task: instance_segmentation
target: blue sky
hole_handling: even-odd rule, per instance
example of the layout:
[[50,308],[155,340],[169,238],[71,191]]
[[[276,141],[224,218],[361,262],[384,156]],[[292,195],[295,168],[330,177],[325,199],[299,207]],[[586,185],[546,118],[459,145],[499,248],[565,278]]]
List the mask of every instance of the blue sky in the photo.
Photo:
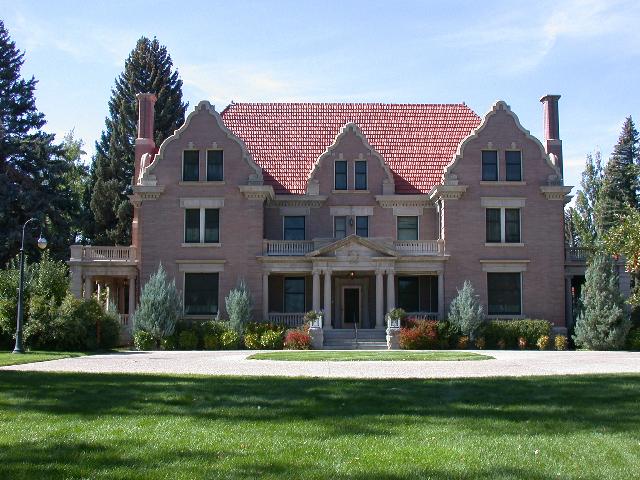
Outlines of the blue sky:
[[19,48],[27,53],[22,74],[38,78],[37,106],[47,116],[49,130],[60,136],[74,128],[90,155],[104,125],[111,88],[139,36],[156,36],[168,49],[184,83],[184,95],[191,109],[202,99],[209,99],[219,111],[231,101],[358,101],[436,103],[466,103],[482,116],[498,98],[505,100],[519,116],[522,124],[538,137],[542,137],[542,108],[538,98],[547,93],[560,94],[560,130],[564,146],[566,184],[578,185],[586,154],[599,148],[607,159],[626,115],[640,122],[640,1],[593,0],[577,1],[442,1],[223,1],[162,1],[56,2],[0,0],[0,17]]

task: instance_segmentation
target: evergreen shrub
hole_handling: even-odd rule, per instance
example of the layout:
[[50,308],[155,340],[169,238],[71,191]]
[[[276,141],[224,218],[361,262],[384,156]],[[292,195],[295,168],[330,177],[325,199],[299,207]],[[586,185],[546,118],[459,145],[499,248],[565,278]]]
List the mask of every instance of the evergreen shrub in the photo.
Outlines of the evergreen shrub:
[[182,350],[195,350],[198,345],[198,337],[194,330],[184,330],[179,334],[178,341],[179,348]]
[[523,338],[527,345],[536,345],[541,336],[551,336],[551,323],[545,320],[527,319],[522,320],[493,320],[486,322],[481,331],[481,335],[485,338],[486,342],[488,348],[508,348],[512,349],[519,348],[519,338]]
[[550,337],[547,335],[541,335],[536,343],[536,345],[539,350],[548,350],[550,346],[551,340],[550,342]]
[[633,351],[640,351],[640,328],[635,328],[629,332],[627,338],[626,349]]
[[252,297],[243,279],[241,280],[236,288],[231,290],[225,300],[225,304],[229,320],[230,327],[239,335],[243,334],[245,326],[251,321],[252,315],[251,313],[253,305]]
[[262,348],[267,349],[274,350],[283,348],[283,336],[281,333],[272,330],[264,333],[260,338],[260,344]]
[[256,350],[261,348],[260,338],[258,334],[256,333],[246,333],[244,336],[244,343],[246,348]]
[[240,335],[234,330],[229,329],[225,331],[221,334],[220,339],[221,348],[225,350],[231,350],[238,349],[240,345],[241,339]]
[[479,302],[472,285],[470,281],[466,280],[463,285],[462,289],[458,290],[457,296],[452,301],[450,305],[448,319],[457,329],[461,334],[474,339],[484,322],[484,314],[483,309]]
[[137,330],[139,331],[135,331],[133,335],[134,347],[138,350],[144,351],[151,350],[155,347],[155,340],[153,336],[148,332],[141,330]]
[[554,342],[555,350],[560,351],[564,351],[568,349],[568,340],[566,336],[564,335],[556,335],[554,339]]

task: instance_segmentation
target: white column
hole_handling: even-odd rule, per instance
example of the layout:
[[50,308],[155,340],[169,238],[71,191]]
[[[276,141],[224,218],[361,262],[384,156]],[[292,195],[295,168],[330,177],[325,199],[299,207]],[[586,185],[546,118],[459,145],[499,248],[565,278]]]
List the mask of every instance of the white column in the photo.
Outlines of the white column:
[[86,274],[84,281],[84,289],[83,298],[88,299],[90,298],[93,292],[93,280],[91,276],[87,275]]
[[324,314],[323,325],[324,329],[332,329],[331,322],[332,313],[331,300],[331,270],[324,270]]
[[384,296],[383,273],[381,270],[376,270],[376,323],[375,325],[376,329],[380,329],[384,328]]
[[390,311],[395,308],[395,283],[394,272],[395,271],[391,270],[387,272],[387,311]]
[[438,274],[438,320],[444,320],[445,305],[444,304],[445,299],[444,292],[444,284],[443,273],[441,270]]
[[128,279],[129,296],[128,301],[128,315],[130,316],[134,313],[136,304],[136,290],[135,285],[136,277],[131,275]]
[[320,272],[316,270],[313,270],[312,277],[313,281],[312,296],[312,308],[315,312],[320,310]]
[[269,272],[263,272],[262,277],[262,299],[263,297],[262,310],[263,320],[268,322],[269,314]]

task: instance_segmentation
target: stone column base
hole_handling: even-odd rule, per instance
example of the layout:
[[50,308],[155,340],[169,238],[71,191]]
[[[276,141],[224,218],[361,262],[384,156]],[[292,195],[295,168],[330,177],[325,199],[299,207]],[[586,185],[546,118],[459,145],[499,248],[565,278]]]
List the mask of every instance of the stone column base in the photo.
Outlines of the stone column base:
[[323,345],[323,329],[318,327],[309,327],[309,334],[311,338],[311,349],[322,349]]
[[386,337],[387,345],[388,350],[395,350],[400,349],[399,341],[400,341],[400,328],[387,328],[386,333],[387,333]]

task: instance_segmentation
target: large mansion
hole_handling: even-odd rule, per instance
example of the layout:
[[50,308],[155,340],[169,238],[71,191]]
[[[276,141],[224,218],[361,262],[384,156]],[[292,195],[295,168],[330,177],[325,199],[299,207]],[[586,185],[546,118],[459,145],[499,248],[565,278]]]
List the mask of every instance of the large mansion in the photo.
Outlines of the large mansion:
[[471,281],[489,318],[538,318],[550,320],[559,331],[566,328],[570,314],[572,275],[583,275],[584,257],[565,250],[563,211],[572,187],[564,185],[557,95],[543,96],[544,142],[530,135],[506,103],[498,100],[483,118],[463,104],[232,103],[219,114],[209,102],[201,101],[179,129],[159,146],[154,145],[154,94],[140,94],[138,135],[135,146],[135,177],[131,201],[134,207],[131,247],[72,246],[71,266],[73,292],[80,297],[104,288],[125,319],[133,312],[142,287],[161,262],[183,295],[185,318],[208,319],[224,311],[224,298],[243,278],[254,297],[254,318],[299,325],[305,310],[323,310],[325,329],[383,329],[385,313],[397,306],[420,317],[443,318],[449,304],[465,280]]

